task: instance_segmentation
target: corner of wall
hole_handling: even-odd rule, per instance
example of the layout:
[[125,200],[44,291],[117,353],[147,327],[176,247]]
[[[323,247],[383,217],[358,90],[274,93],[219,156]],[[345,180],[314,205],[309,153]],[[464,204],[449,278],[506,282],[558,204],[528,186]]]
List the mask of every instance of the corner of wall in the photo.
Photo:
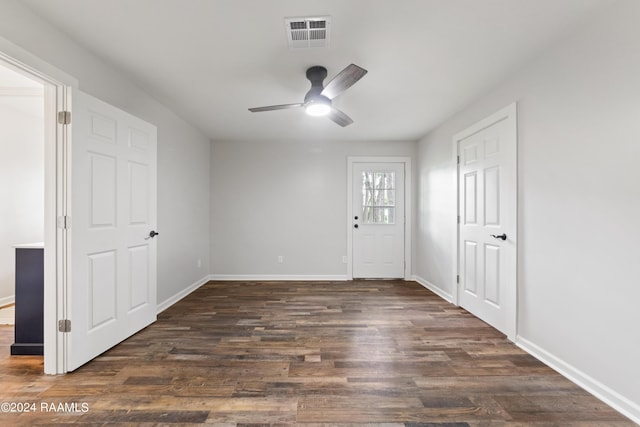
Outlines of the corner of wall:
[[416,282],[437,295],[448,302],[453,304],[453,295],[447,292],[435,285],[420,276],[414,275],[413,278]]
[[159,314],[186,297],[190,294],[198,289],[205,284],[211,280],[211,275],[207,275],[200,279],[194,283],[175,294],[157,305],[157,314]]
[[580,370],[539,346],[532,342],[518,335],[515,340],[516,345],[542,362],[612,407],[635,422],[640,424],[640,405],[634,402],[598,381],[586,373]]

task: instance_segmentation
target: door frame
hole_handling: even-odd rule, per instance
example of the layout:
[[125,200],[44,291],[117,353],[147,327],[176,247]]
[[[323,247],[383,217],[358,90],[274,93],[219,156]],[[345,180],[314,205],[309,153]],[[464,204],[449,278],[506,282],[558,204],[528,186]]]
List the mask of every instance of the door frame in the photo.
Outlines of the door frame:
[[0,36],[0,63],[19,70],[43,83],[45,88],[44,173],[44,192],[45,196],[44,227],[44,374],[61,374],[66,372],[66,342],[64,333],[58,331],[58,320],[66,318],[67,309],[67,233],[65,229],[58,226],[58,219],[67,213],[67,194],[70,181],[67,126],[59,124],[57,118],[59,112],[70,108],[67,92],[67,87],[78,87],[78,80]]
[[404,164],[404,190],[405,196],[404,201],[405,205],[404,250],[404,280],[411,280],[412,256],[411,250],[412,246],[412,185],[412,180],[411,157],[399,156],[348,156],[347,159],[347,253],[347,280],[353,280],[353,231],[352,227],[353,209],[353,168],[355,163],[400,163]]
[[507,260],[514,268],[509,270],[507,282],[513,286],[508,286],[510,292],[505,298],[509,301],[506,308],[508,321],[507,330],[507,337],[515,343],[517,332],[518,304],[517,259],[518,245],[517,237],[518,223],[518,160],[517,103],[514,102],[462,131],[454,135],[452,139],[453,157],[455,165],[454,182],[456,193],[454,210],[455,214],[452,219],[454,233],[452,246],[455,250],[452,275],[453,283],[452,302],[459,307],[459,294],[461,290],[461,284],[459,280],[460,268],[460,230],[459,226],[460,214],[460,190],[459,143],[470,136],[487,128],[500,121],[506,121],[510,136],[514,141],[515,147],[514,172],[513,176],[514,180],[512,184],[515,191],[515,196],[509,209],[515,214],[511,221],[512,232],[509,232],[509,240],[514,242],[513,250],[507,252]]

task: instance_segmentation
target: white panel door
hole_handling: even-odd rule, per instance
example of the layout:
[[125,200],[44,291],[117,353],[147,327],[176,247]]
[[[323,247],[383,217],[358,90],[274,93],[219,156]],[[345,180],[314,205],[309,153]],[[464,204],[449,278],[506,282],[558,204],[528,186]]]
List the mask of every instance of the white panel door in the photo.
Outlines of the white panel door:
[[464,138],[458,139],[459,167],[459,280],[459,305],[504,333],[511,336],[515,331],[516,290],[515,286],[516,252],[516,139],[514,121],[507,115],[502,114],[473,127]]
[[156,320],[156,239],[149,236],[156,226],[156,128],[140,119],[79,91],[72,93],[72,176],[70,244],[71,248],[70,309],[71,330],[67,343],[67,370],[72,371]]
[[405,226],[404,163],[354,163],[352,170],[353,199],[352,204],[352,237],[353,247],[352,274],[354,278],[404,278],[404,243]]

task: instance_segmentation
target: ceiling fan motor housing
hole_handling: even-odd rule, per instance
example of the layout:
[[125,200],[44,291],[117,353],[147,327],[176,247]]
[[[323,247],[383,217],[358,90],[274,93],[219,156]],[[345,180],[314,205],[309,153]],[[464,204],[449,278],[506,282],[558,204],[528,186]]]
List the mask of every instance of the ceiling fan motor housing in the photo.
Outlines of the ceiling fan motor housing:
[[313,100],[319,99],[319,97],[326,98],[321,100],[321,102],[330,103],[329,99],[321,95],[321,93],[324,89],[323,84],[324,79],[327,77],[327,68],[320,66],[314,66],[307,69],[306,74],[307,79],[311,82],[311,88],[305,96],[304,101],[306,103]]

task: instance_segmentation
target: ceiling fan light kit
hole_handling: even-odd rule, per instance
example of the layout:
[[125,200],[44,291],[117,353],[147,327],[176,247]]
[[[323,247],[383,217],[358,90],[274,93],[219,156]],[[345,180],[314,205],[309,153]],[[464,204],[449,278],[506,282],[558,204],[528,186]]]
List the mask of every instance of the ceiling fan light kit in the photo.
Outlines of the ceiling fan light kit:
[[363,77],[368,71],[354,64],[350,64],[333,78],[326,86],[323,86],[323,82],[327,75],[327,71],[325,67],[319,66],[314,66],[307,69],[306,74],[307,79],[311,82],[311,89],[305,94],[304,103],[275,105],[266,107],[248,108],[252,112],[261,112],[303,107],[308,115],[315,116],[326,116],[337,124],[343,127],[350,125],[354,121],[343,112],[332,106],[332,100],[350,87]]
[[325,116],[329,114],[331,110],[331,101],[327,98],[321,95],[305,103],[305,110],[308,115],[313,116]]

